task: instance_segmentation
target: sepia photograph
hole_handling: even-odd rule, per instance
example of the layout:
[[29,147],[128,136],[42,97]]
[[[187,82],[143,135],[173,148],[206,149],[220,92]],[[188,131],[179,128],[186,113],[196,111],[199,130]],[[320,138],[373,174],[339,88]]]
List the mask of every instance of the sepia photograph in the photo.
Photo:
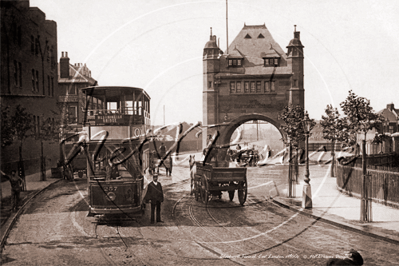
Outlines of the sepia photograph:
[[386,265],[399,265],[399,95],[398,91],[399,55],[399,2],[394,0],[301,0],[39,0],[0,0],[1,8],[1,128],[0,245],[1,265]]

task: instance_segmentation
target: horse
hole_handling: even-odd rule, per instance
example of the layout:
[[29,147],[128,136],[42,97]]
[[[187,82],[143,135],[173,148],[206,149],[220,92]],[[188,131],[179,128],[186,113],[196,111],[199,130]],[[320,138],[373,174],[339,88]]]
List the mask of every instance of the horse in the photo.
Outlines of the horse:
[[171,157],[170,156],[166,158],[163,163],[165,167],[166,173],[167,177],[168,175],[171,176],[173,165],[173,161]]

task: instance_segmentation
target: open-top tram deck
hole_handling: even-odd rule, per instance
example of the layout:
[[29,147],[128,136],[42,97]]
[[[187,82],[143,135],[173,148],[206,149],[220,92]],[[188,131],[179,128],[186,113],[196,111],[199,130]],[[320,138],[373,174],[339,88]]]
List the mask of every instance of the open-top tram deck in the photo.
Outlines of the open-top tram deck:
[[87,171],[89,199],[89,215],[116,217],[144,213],[143,195],[144,183],[144,171],[148,167],[149,153],[148,143],[141,146],[146,138],[146,133],[150,126],[150,97],[143,89],[134,87],[106,86],[97,86],[81,89],[85,96],[85,104],[84,108],[85,122],[83,126],[86,136],[86,149],[88,153]]

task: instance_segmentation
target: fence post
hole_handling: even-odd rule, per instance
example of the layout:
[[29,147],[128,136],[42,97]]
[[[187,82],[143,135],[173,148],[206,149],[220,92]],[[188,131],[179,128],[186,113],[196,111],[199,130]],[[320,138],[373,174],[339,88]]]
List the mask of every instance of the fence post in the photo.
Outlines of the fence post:
[[334,171],[335,169],[334,170],[335,164],[335,140],[333,140],[331,148],[332,163],[331,168],[331,175],[329,176],[334,177],[335,175]]
[[367,217],[369,222],[372,222],[372,186],[372,181],[371,174],[368,174],[366,175],[367,179],[367,196],[366,194],[367,200],[367,210],[366,208],[367,213]]
[[291,141],[289,141],[289,165],[288,182],[288,193],[289,191],[288,197],[291,198],[293,197],[292,180],[293,182],[292,173],[292,148]]
[[367,173],[366,158],[367,160],[366,151],[366,141],[362,139],[362,172],[361,201],[361,210],[360,221],[365,222],[371,221],[370,220],[369,202],[368,191]]

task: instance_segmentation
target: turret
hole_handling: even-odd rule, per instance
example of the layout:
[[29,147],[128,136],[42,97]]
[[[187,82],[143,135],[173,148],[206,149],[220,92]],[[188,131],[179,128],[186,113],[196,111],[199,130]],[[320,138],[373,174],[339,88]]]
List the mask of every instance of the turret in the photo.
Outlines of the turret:
[[300,40],[300,32],[298,31],[296,31],[296,25],[294,25],[295,29],[294,30],[294,38],[292,39],[287,47],[288,49],[287,56],[290,57],[302,57],[303,59],[303,50],[304,46],[302,44]]
[[210,40],[206,43],[204,49],[203,53],[204,69],[204,73],[212,73],[219,72],[219,58],[222,53],[223,55],[223,53],[218,46],[216,42],[216,36],[212,34],[212,27],[211,29]]
[[303,50],[304,46],[302,44],[300,40],[300,32],[296,30],[296,26],[295,24],[294,34],[294,38],[292,39],[287,47],[288,51],[287,52],[287,60],[288,66],[291,66],[292,70],[292,74],[290,96],[289,103],[295,105],[299,105],[304,108],[304,57]]
[[[210,40],[206,43],[203,52],[203,77],[204,81],[203,90],[203,121],[204,125],[209,125],[218,123],[218,115],[217,108],[209,108],[210,105],[216,107],[217,105],[218,86],[215,85],[215,76],[220,70],[220,57],[223,53],[217,44],[215,35],[212,35],[212,27],[211,29],[210,36]],[[205,128],[202,135],[203,139],[203,145],[206,145],[207,142],[206,137],[212,132]]]

